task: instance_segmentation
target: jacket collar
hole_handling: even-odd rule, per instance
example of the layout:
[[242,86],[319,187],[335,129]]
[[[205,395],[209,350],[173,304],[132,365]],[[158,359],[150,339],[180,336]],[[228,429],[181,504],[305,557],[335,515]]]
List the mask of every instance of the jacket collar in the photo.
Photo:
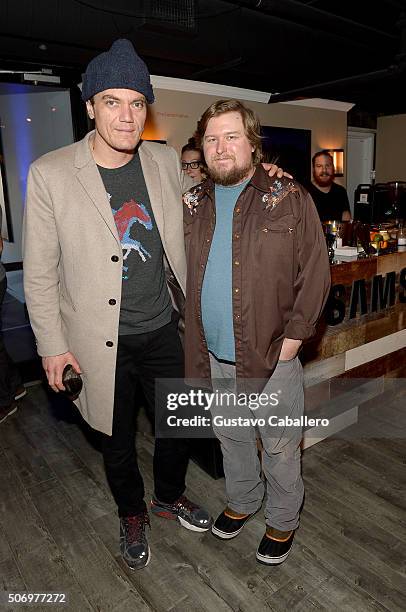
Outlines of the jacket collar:
[[148,145],[148,142],[141,141],[138,150],[144,178],[156,223],[162,242],[164,242],[165,228],[165,213],[162,194],[162,183],[159,169],[159,165]]
[[89,141],[90,137],[94,137],[93,136],[95,132],[94,130],[87,134],[83,139],[77,142],[74,160],[74,166],[80,169],[87,165],[89,162],[94,161],[91,153]]
[[74,160],[74,165],[78,170],[76,177],[80,183],[106,224],[108,228],[118,244],[120,245],[120,241],[107,194],[95,161],[90,150],[89,141],[94,132],[90,132],[80,141],[76,144],[76,148]]
[[[74,160],[74,166],[79,169],[77,177],[101,215],[117,242],[120,243],[110,204],[99,172],[97,166],[90,149],[90,140],[94,134],[94,130],[86,135],[77,145]],[[155,160],[153,154],[148,148],[148,144],[141,141],[138,148],[142,169],[155,219],[162,240],[164,236],[164,213],[161,189],[161,183],[158,163]]]
[[253,175],[249,184],[253,186],[260,191],[264,192],[268,192],[271,186],[275,181],[277,177],[269,177],[268,172],[263,168],[262,164],[258,164]]

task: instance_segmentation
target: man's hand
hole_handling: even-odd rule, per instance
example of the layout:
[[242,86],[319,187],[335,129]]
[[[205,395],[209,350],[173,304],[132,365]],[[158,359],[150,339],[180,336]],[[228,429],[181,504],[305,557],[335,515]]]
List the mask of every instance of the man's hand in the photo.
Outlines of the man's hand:
[[293,179],[293,176],[286,172],[281,168],[280,168],[275,164],[266,163],[262,163],[262,165],[267,172],[268,170],[268,175],[271,177],[275,175],[275,173],[278,178],[286,177],[287,178]]
[[47,376],[48,383],[55,392],[64,391],[65,389],[62,383],[62,376],[64,368],[67,364],[71,364],[78,373],[81,373],[81,369],[79,364],[71,352],[67,352],[60,355],[52,356],[47,356],[42,358],[42,364]]
[[284,361],[291,360],[295,358],[302,343],[302,340],[291,339],[286,337],[283,342],[281,351],[279,356],[279,360]]

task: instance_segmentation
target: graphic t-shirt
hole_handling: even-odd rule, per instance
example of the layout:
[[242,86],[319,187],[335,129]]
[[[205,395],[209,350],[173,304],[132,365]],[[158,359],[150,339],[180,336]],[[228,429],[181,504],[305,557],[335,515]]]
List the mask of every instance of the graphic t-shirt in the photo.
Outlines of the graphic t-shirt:
[[170,322],[172,313],[172,304],[166,282],[163,261],[163,247],[153,213],[139,158],[138,152],[129,163],[119,168],[109,169],[98,166],[110,203],[123,250],[123,259],[122,292],[119,331],[119,335],[137,334],[156,330]]

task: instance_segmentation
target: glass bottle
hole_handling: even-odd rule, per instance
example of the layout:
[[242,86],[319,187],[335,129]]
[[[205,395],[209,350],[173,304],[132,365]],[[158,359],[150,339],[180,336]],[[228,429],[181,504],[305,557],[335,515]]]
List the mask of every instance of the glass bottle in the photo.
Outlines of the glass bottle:
[[406,247],[406,229],[403,224],[403,222],[399,224],[399,229],[397,237],[397,242],[398,246],[401,246]]

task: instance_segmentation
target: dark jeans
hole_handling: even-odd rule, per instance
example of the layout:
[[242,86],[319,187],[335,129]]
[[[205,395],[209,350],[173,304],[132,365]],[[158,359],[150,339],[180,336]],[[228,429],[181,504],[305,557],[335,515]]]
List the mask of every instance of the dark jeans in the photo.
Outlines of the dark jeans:
[[5,276],[4,279],[0,281],[0,406],[9,406],[14,400],[15,392],[22,384],[22,379],[20,374],[7,352],[5,347],[1,331],[1,310],[7,286],[7,280]]
[[[119,336],[116,367],[114,411],[112,437],[102,434],[102,449],[107,478],[118,508],[119,516],[130,516],[143,511],[146,507],[144,500],[144,485],[138,466],[135,448],[136,410],[135,400],[137,383],[141,386],[146,400],[148,413],[153,417],[155,405],[155,378],[184,378],[184,358],[182,346],[179,338],[176,320],[155,331],[134,335]],[[166,439],[156,438],[153,465],[155,495],[160,502],[172,503],[185,491],[185,478],[189,455],[189,441],[182,439]]]

